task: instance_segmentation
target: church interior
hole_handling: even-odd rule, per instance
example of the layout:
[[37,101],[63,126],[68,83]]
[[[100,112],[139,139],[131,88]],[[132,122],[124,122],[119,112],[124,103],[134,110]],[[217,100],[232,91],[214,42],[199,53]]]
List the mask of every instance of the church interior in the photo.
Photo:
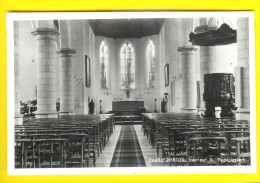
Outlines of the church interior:
[[103,167],[145,167],[170,166],[250,166],[250,120],[249,17],[196,17],[194,18],[142,18],[120,19],[86,19],[32,20],[14,21],[15,111],[15,126],[14,130],[15,140],[15,168],[47,168],[84,167],[88,168]]

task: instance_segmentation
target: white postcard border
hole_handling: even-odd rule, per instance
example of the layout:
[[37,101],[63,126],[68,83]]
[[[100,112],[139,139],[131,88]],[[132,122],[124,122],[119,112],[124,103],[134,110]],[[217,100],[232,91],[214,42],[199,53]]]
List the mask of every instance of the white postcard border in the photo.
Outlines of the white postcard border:
[[[185,12],[164,12],[157,11],[153,12],[65,12],[49,13],[45,12],[23,13],[9,13],[6,15],[7,33],[7,135],[7,153],[8,162],[7,170],[9,175],[84,175],[127,174],[235,174],[256,173],[257,169],[256,142],[256,92],[255,83],[256,85],[255,76],[255,43],[254,20],[254,12],[250,11],[213,11],[195,12],[191,11]],[[178,167],[148,167],[104,168],[53,168],[27,169],[18,169],[14,168],[14,36],[13,21],[24,20],[39,20],[62,19],[69,19],[73,20],[80,19],[110,19],[117,18],[115,19],[132,18],[181,18],[204,17],[219,17],[217,16],[240,17],[249,17],[249,36],[250,78],[250,130],[251,152],[251,166],[200,166]]]

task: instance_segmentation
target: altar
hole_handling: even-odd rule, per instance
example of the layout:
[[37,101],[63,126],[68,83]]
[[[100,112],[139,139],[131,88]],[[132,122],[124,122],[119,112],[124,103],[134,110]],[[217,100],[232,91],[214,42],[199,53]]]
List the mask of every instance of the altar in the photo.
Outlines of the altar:
[[140,109],[144,108],[144,101],[132,101],[129,100],[125,101],[113,101],[112,104],[112,111],[116,112],[117,113],[124,113],[122,112],[131,113],[138,113]]

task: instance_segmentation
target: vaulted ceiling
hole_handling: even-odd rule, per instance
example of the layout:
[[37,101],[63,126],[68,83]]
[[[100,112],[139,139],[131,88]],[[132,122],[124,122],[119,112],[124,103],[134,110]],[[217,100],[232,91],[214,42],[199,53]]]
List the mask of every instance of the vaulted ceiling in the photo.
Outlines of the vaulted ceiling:
[[101,36],[113,38],[115,39],[120,38],[141,38],[147,36],[158,34],[159,34],[160,31],[165,19],[155,18],[157,19],[101,19],[89,20],[89,22],[96,36]]

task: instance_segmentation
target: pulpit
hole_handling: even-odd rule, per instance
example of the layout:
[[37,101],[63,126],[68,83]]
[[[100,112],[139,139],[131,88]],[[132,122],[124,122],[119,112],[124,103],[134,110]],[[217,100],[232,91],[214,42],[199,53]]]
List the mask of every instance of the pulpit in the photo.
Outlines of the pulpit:
[[204,77],[204,88],[203,99],[205,102],[206,111],[205,112],[205,117],[215,117],[215,107],[221,107],[221,111],[220,116],[223,117],[233,117],[234,115],[232,111],[236,109],[234,105],[235,101],[234,90],[234,78],[233,74],[227,73],[214,73],[212,74],[205,74]]

